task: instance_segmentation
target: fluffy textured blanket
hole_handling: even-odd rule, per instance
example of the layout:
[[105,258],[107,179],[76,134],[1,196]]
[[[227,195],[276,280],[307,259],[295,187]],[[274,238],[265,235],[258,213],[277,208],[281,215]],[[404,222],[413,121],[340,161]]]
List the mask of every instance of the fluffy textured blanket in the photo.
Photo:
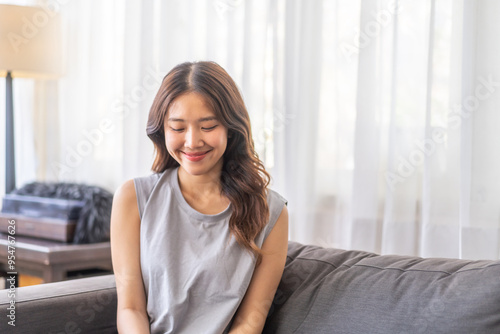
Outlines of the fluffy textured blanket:
[[76,227],[73,243],[77,244],[101,242],[109,239],[109,233],[111,210],[113,194],[101,187],[82,184],[58,182],[51,183],[33,182],[14,190],[12,194],[53,198],[77,200],[84,201],[84,205],[81,211]]

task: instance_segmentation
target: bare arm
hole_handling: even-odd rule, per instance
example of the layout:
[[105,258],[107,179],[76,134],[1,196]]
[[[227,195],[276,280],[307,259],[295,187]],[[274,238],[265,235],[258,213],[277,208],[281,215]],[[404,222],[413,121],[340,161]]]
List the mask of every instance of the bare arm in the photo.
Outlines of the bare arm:
[[229,334],[253,334],[262,333],[266,319],[276,291],[282,276],[286,260],[288,240],[288,212],[285,205],[275,225],[263,244],[262,250],[267,253],[263,255],[262,261],[255,270],[248,289],[239,307]]
[[113,200],[111,219],[111,245],[113,268],[115,276],[118,302],[117,313],[117,326],[120,334],[131,333],[150,333],[149,326],[149,321],[146,310],[146,300],[140,266],[140,219],[133,180],[129,180],[122,185],[115,193]]

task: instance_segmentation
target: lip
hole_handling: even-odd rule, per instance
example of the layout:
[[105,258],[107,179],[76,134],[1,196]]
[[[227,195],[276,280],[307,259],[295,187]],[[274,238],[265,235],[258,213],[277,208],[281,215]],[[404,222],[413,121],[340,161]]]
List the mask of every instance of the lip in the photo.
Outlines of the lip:
[[188,160],[193,161],[199,161],[203,159],[211,150],[207,151],[199,152],[182,152],[186,157]]

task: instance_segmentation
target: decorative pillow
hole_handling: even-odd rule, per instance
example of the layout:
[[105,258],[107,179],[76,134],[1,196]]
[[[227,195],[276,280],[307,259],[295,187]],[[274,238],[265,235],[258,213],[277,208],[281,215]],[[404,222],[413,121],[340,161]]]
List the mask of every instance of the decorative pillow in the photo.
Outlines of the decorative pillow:
[[275,296],[263,333],[285,334],[298,333],[330,334],[335,333],[369,333],[373,334],[404,333],[500,333],[500,261],[479,261],[387,255],[382,256],[362,251],[348,251],[301,244],[290,240],[287,261],[282,279]]

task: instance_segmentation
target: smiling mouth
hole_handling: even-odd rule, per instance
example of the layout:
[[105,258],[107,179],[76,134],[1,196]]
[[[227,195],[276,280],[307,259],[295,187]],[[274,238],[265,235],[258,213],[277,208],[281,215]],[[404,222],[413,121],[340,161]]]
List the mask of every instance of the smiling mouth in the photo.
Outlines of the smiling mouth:
[[199,157],[204,155],[211,151],[212,150],[207,150],[209,151],[197,152],[181,152],[183,153],[189,157]]
[[193,152],[185,153],[187,152],[182,152],[187,160],[191,161],[192,162],[200,162],[206,157],[208,153],[212,151],[213,150],[208,150],[210,151],[198,152]]

